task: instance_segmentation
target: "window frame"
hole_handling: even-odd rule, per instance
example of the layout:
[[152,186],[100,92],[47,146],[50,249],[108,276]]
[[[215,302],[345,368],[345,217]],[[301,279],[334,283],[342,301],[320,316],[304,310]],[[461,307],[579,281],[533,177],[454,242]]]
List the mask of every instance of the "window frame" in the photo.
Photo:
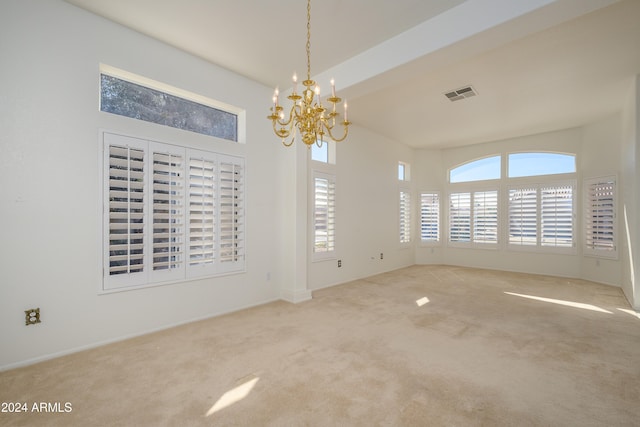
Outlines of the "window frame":
[[[108,293],[152,287],[229,274],[238,274],[246,272],[246,220],[245,207],[246,203],[245,190],[246,173],[244,157],[227,155],[211,151],[193,149],[181,144],[171,144],[105,130],[100,131],[100,203],[102,215],[101,245],[102,271],[99,293]],[[191,199],[189,192],[190,178],[189,162],[193,155],[204,153],[211,159],[219,164],[223,162],[237,164],[241,170],[234,178],[233,185],[237,190],[231,203],[234,224],[230,233],[240,237],[241,244],[238,249],[237,259],[229,263],[223,263],[219,256],[222,244],[219,220],[216,226],[215,233],[217,257],[211,268],[198,270],[189,266],[191,250],[190,245],[191,240],[189,203]],[[129,274],[110,274],[110,254],[114,247],[110,235],[110,224],[114,200],[110,197],[111,165],[110,147],[132,146],[144,152],[143,191],[142,236],[143,266],[142,271]],[[162,271],[153,268],[154,238],[159,237],[154,232],[154,179],[154,153],[182,156],[181,174],[184,181],[179,198],[182,212],[176,223],[182,227],[181,245],[181,266]],[[218,198],[216,202],[216,217],[220,214],[222,199]],[[222,183],[218,179],[215,184],[219,195]],[[160,182],[158,186],[166,186]],[[231,245],[239,243],[235,240]]]

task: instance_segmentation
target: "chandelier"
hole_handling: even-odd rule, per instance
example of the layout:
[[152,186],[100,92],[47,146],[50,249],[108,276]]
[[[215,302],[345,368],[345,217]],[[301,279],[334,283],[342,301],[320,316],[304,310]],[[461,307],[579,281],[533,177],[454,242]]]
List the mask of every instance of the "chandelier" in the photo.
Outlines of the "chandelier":
[[[267,118],[273,122],[273,129],[275,134],[282,139],[282,143],[288,147],[293,144],[297,131],[301,134],[302,140],[309,148],[315,143],[320,147],[325,140],[325,135],[335,142],[342,141],[347,138],[349,122],[347,116],[347,101],[344,102],[344,118],[340,123],[343,128],[343,135],[338,138],[332,134],[341,113],[336,112],[336,105],[342,102],[341,98],[336,96],[335,83],[332,78],[331,83],[331,96],[326,99],[331,103],[329,108],[323,106],[320,94],[320,87],[311,79],[310,52],[310,36],[311,0],[307,1],[307,41],[306,45],[307,63],[307,79],[302,82],[304,88],[301,94],[297,94],[297,77],[294,72],[292,93],[287,97],[293,104],[286,118],[284,108],[279,103],[279,91],[276,87],[273,97],[273,105],[270,109],[271,113]],[[291,136],[290,142],[285,141]]]

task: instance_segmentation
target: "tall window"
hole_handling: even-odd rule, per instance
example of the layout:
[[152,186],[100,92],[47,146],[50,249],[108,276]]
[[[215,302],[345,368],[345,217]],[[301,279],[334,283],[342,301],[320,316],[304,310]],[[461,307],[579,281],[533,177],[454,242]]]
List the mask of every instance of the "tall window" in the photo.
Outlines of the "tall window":
[[497,228],[498,226],[498,193],[495,189],[490,191],[464,192],[451,193],[449,199],[449,242],[455,243],[472,244],[497,244],[498,238]]
[[557,184],[534,185],[508,189],[509,201],[509,233],[508,242],[512,247],[549,248],[574,248],[574,203],[575,183]]
[[244,271],[244,161],[240,158],[113,134],[104,132],[103,136],[104,218],[104,263],[103,290],[111,290],[159,284],[191,277],[201,277],[226,272]]
[[314,172],[314,218],[313,222],[314,226],[314,258],[318,259],[334,257],[335,250],[335,176],[329,174],[318,172]]
[[587,255],[610,258],[617,258],[617,217],[616,212],[617,206],[616,181],[616,177],[610,176],[607,177],[584,180],[584,206],[585,224],[584,253]]
[[404,162],[398,162],[398,180],[401,181],[409,181],[410,179],[410,166],[408,163]]
[[399,205],[399,237],[400,243],[406,244],[411,242],[411,196],[409,190],[400,190]]
[[420,200],[420,223],[421,227],[420,231],[421,235],[421,242],[440,242],[440,193],[422,193]]

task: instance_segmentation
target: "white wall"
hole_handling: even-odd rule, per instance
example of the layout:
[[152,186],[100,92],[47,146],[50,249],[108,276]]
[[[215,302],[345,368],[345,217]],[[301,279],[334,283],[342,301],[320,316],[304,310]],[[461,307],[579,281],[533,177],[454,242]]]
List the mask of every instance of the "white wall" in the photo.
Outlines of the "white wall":
[[623,214],[621,224],[624,238],[621,242],[622,246],[623,271],[622,286],[624,293],[636,310],[640,310],[640,284],[637,279],[640,269],[640,231],[638,227],[638,222],[640,210],[640,197],[638,193],[640,189],[640,173],[638,166],[640,159],[640,76],[636,76],[630,87],[628,102],[623,114],[623,129],[621,157],[623,189],[622,194]]
[[[273,167],[286,161],[284,152],[273,136],[266,115],[272,90],[58,0],[3,0],[0,16],[0,85],[0,183],[0,221],[3,225],[0,263],[0,370],[153,330],[254,305],[279,298],[281,285],[290,279],[279,261],[280,251],[271,249],[283,230],[276,225],[289,196],[274,194],[279,181]],[[98,130],[102,128],[165,142],[178,142],[246,157],[247,223],[247,273],[98,296],[101,279],[101,227]],[[239,144],[100,112],[98,106],[100,62],[245,109],[247,118],[247,144]],[[25,327],[24,310],[37,307],[41,310],[42,324]]]
[[[310,289],[316,289],[415,264],[413,245],[401,246],[399,242],[399,198],[398,161],[409,163],[412,172],[416,166],[412,160],[414,151],[408,147],[385,138],[358,126],[351,125],[347,142],[337,143],[336,176],[336,259],[314,262],[309,252],[308,284]],[[337,259],[342,260],[342,267],[338,268]],[[407,184],[412,190],[414,179]],[[310,171],[315,167],[310,164]],[[413,205],[417,203],[414,196]],[[385,254],[381,260],[380,253]]]
[[[623,187],[620,177],[621,166],[619,153],[621,149],[622,135],[622,117],[620,113],[611,117],[583,127],[583,138],[579,166],[582,179],[586,179],[614,175],[618,176],[618,192],[619,196],[617,218],[622,218],[623,213],[620,201]],[[599,258],[584,256],[581,261],[581,278],[601,283],[621,286],[622,280],[621,236],[624,230],[622,221],[618,221],[618,259]],[[579,237],[583,238],[583,232],[581,228]],[[582,204],[577,212],[582,213]]]

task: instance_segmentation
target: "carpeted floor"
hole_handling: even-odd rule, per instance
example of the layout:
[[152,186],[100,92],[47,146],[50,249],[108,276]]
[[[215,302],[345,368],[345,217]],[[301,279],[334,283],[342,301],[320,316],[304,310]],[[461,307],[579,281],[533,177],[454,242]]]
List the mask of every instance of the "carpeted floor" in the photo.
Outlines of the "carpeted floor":
[[[30,366],[0,373],[0,402],[28,402],[28,413],[0,413],[0,426],[490,426],[636,426],[640,424],[640,321],[617,288],[578,280],[445,266],[415,266],[315,292],[313,300],[296,305],[279,302],[179,327]],[[32,405],[46,402],[55,413],[34,412]]]

